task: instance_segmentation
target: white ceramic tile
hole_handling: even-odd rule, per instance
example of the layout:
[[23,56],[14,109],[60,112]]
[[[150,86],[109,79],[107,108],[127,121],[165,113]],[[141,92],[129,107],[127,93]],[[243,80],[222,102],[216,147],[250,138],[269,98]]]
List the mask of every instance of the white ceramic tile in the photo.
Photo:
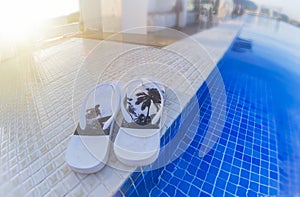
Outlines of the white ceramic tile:
[[112,193],[102,184],[100,184],[95,190],[91,192],[89,196],[91,197],[106,196],[112,196]]

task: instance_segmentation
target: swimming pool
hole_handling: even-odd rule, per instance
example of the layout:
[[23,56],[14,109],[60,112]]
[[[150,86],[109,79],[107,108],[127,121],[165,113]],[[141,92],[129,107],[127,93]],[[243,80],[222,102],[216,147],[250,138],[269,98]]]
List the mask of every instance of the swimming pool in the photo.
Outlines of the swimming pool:
[[[228,50],[205,82],[199,89],[195,96],[199,104],[199,109],[191,108],[188,116],[182,121],[179,116],[161,139],[162,146],[168,143],[177,132],[196,133],[184,153],[179,156],[175,161],[162,168],[148,171],[142,169],[131,174],[115,196],[208,196],[246,196],[293,195],[300,194],[300,131],[299,123],[300,119],[300,92],[297,92],[300,82],[299,74],[300,58],[299,50],[300,44],[296,37],[300,34],[300,30],[287,24],[264,18],[256,19],[252,17],[239,33]],[[226,121],[216,144],[204,157],[199,157],[199,148],[204,140],[211,114],[211,99],[208,84],[217,91],[219,86],[213,86],[217,80],[223,80],[226,92]],[[185,145],[184,139],[178,146],[178,150]],[[144,168],[150,169],[151,165]],[[221,72],[221,78],[217,73]]]

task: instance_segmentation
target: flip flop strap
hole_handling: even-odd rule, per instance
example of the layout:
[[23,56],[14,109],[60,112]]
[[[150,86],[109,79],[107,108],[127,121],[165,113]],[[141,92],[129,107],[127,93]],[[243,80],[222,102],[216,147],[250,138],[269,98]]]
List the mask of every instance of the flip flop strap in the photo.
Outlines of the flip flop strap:
[[119,109],[120,97],[120,91],[118,87],[115,83],[109,82],[105,83],[102,83],[97,85],[94,89],[90,90],[90,91],[85,98],[81,107],[80,112],[80,120],[79,124],[81,129],[84,130],[86,126],[86,116],[85,118],[86,105],[89,97],[92,93],[97,91],[98,88],[106,86],[111,86],[112,88],[115,92],[117,100],[117,105],[114,110],[112,116],[104,123],[103,130],[105,130],[109,127],[116,116]]
[[[128,90],[128,86],[131,84],[135,82],[140,82],[145,84],[147,83],[154,84],[154,86],[159,92],[161,99],[161,106],[164,106],[164,99],[162,91],[157,83],[148,79],[136,79],[131,81],[126,84],[123,97],[123,103],[121,103],[121,111],[125,120],[125,121],[129,123],[134,121],[129,113],[125,107],[126,103],[124,103],[124,100],[127,99],[127,94],[126,94]],[[163,107],[160,107],[158,112],[156,114],[151,121],[152,124],[156,124],[159,120],[161,116],[163,111]],[[127,103],[127,100],[126,101]]]

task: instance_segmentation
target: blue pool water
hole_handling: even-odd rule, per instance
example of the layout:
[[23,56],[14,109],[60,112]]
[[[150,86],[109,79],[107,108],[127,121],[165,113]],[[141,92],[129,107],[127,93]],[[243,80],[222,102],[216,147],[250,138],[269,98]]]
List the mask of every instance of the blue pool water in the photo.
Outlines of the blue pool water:
[[[244,27],[225,54],[207,80],[197,92],[196,97],[200,109],[190,108],[189,115],[180,121],[181,116],[176,120],[161,140],[162,147],[178,132],[194,133],[192,142],[188,145],[187,150],[174,161],[164,167],[149,171],[135,171],[114,196],[221,196],[246,196],[293,195],[300,194],[300,90],[300,79],[298,71],[300,67],[299,41],[297,41],[300,30],[282,22],[279,28],[275,20],[268,28],[268,23],[263,21],[262,24],[250,24]],[[199,157],[199,149],[206,133],[211,114],[211,96],[208,90],[208,84],[215,84],[219,79],[224,81],[227,99],[226,106],[226,121],[216,144],[204,157]],[[185,145],[184,139],[178,146]],[[222,76],[217,75],[218,69]],[[270,26],[276,26],[270,30]],[[218,90],[218,86],[213,87]]]

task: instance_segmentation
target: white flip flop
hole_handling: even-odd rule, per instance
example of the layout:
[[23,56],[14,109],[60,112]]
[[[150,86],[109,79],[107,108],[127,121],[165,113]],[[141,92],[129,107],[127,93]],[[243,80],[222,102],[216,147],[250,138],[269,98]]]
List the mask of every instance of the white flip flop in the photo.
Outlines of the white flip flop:
[[111,83],[103,83],[96,86],[96,88],[90,91],[85,98],[80,111],[80,121],[68,145],[65,158],[67,163],[70,167],[73,170],[80,173],[94,173],[102,169],[105,165],[108,159],[109,153],[111,136],[113,129],[114,120],[119,110],[120,98],[120,91],[118,87],[115,83],[109,82]]
[[149,164],[156,160],[159,154],[160,148],[160,133],[161,129],[162,115],[164,104],[163,90],[157,83],[150,81],[140,79],[129,82],[124,89],[123,99],[121,105],[121,111],[123,116],[123,120],[114,143],[114,151],[117,158],[119,160],[123,163],[130,166],[144,166]]

